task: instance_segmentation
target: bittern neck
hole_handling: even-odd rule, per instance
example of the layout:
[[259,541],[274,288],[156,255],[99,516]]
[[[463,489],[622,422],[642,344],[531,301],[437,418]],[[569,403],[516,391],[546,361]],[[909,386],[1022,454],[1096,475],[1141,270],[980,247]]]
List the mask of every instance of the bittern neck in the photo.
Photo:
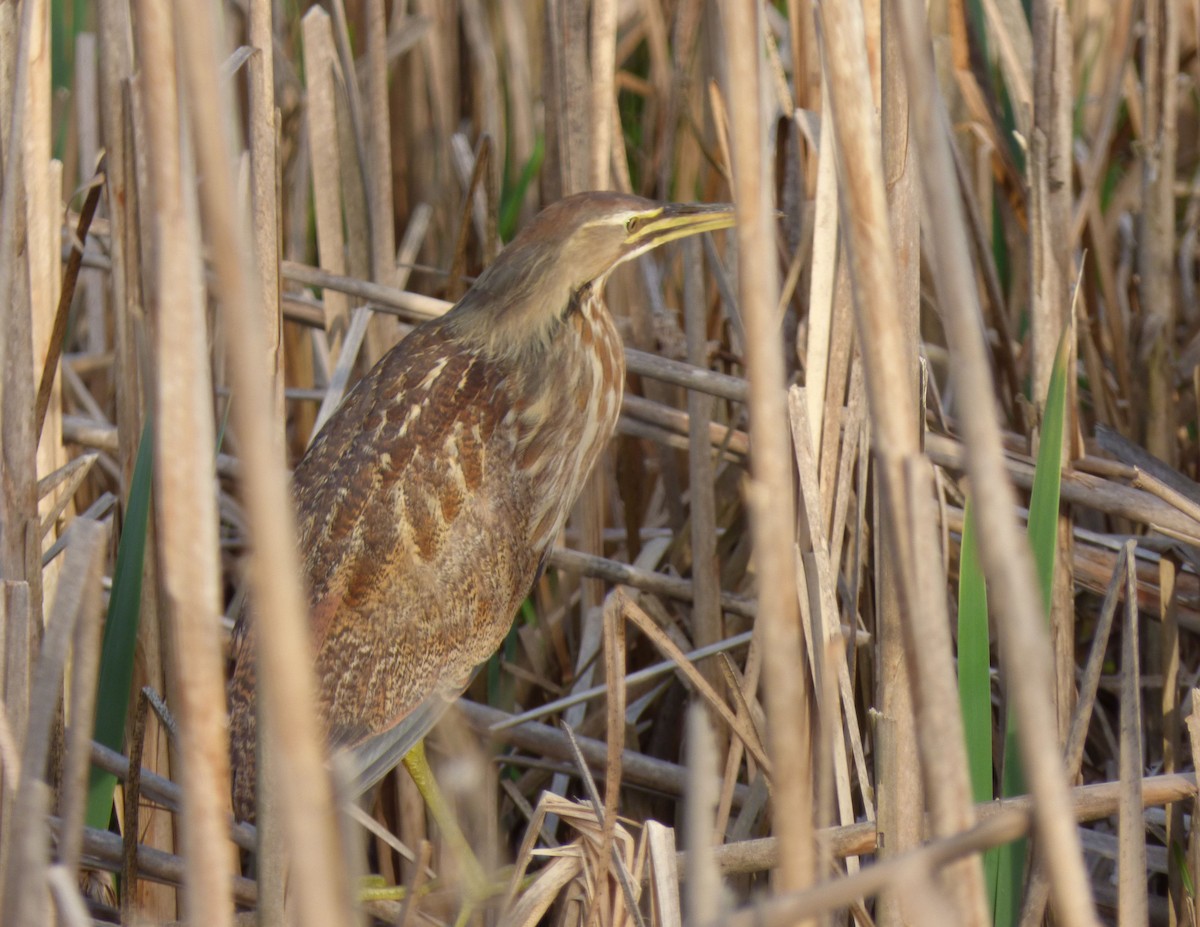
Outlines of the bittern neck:
[[498,362],[510,362],[522,367],[535,363],[551,349],[569,315],[602,281],[588,284],[576,293],[552,280],[535,280],[530,273],[509,274],[502,272],[484,274],[456,306],[446,315],[445,320],[457,336]]
[[532,486],[539,487],[529,514],[529,535],[533,548],[541,550],[553,542],[586,478],[611,435],[617,421],[625,376],[624,352],[619,335],[609,313],[596,291],[590,285],[579,292],[558,324],[558,330],[545,356],[516,370],[518,400],[513,409],[518,459]]

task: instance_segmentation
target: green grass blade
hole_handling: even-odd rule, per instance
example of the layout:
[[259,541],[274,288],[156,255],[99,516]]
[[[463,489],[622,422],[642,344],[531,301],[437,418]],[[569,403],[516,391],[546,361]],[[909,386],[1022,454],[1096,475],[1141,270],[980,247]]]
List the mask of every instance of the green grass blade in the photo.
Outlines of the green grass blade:
[[502,191],[499,212],[499,233],[503,241],[508,242],[515,234],[521,208],[527,191],[540,172],[545,153],[544,138],[538,135],[532,155],[523,167],[515,183]]
[[[989,801],[994,797],[990,676],[989,626],[986,584],[978,554],[975,515],[969,498],[965,507],[959,569],[958,608],[958,677],[960,702],[973,800],[977,803]],[[984,862],[987,896],[991,901],[993,923],[1001,923],[996,919],[1001,857],[998,847],[985,853]]]
[[1063,334],[1057,351],[1047,396],[1029,511],[1028,534],[1036,566],[1045,610],[1049,614],[1058,539],[1059,505],[1061,490],[1061,473],[1066,397],[1068,348],[1067,333]]
[[[1049,614],[1057,552],[1061,474],[1069,353],[1069,329],[1060,339],[1047,395],[1029,512],[1028,535],[1035,562],[1044,609]],[[997,892],[994,924],[999,925],[1016,924],[1027,848],[1024,839],[998,848]],[[1001,781],[1001,796],[1008,797],[1024,793],[1026,789],[1020,763],[1015,716],[1010,710],[1007,715],[1003,767]]]
[[976,527],[972,504],[968,500],[965,511],[960,560],[958,600],[958,682],[973,799],[977,803],[991,800],[994,795],[992,775],[992,730],[989,634],[986,585],[975,539]]
[[[152,422],[148,416],[142,435],[131,481],[113,578],[111,596],[103,635],[97,694],[94,739],[115,750],[122,749],[133,673],[134,654],[140,614],[143,568],[149,516],[152,476],[153,440]],[[116,777],[93,767],[89,783],[86,820],[89,827],[107,830],[109,823]]]
[[[985,858],[985,868],[988,878],[989,889],[993,891],[993,924],[997,927],[1011,927],[1018,923],[1019,918],[1027,844],[1024,838],[991,849]],[[1001,795],[1006,797],[1023,793],[1025,789],[1019,758],[1015,720],[1011,712],[1007,715],[1001,780]]]

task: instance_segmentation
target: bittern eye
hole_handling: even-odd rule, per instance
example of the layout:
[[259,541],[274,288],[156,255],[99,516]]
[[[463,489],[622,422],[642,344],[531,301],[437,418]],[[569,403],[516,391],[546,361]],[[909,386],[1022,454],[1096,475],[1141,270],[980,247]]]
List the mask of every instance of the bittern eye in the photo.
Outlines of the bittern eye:
[[631,234],[635,232],[640,222],[640,217],[636,216],[631,216],[626,223],[627,232]]

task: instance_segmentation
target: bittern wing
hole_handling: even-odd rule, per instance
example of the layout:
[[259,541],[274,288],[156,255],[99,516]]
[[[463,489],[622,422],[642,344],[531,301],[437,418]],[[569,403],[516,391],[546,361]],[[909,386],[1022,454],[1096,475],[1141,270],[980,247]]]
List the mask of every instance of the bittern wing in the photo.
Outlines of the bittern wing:
[[396,727],[420,707],[422,718],[414,742],[436,719],[433,705],[460,695],[475,667],[497,649],[534,577],[541,551],[532,549],[528,539],[529,487],[514,459],[519,440],[515,417],[505,411],[506,371],[480,354],[448,344],[435,325],[419,328],[357,385],[295,471],[302,549],[310,584],[319,684],[331,745],[353,747]]

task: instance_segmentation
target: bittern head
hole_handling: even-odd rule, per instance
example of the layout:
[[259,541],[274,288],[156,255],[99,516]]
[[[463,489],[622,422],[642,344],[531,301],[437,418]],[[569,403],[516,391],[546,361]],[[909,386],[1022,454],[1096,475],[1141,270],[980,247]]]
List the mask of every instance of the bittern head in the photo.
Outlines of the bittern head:
[[517,356],[547,345],[578,293],[589,286],[599,290],[616,267],[667,242],[696,233],[730,227],[735,222],[732,205],[660,204],[640,197],[616,193],[594,192],[567,197],[546,208],[508,245],[446,318],[460,336],[477,342],[490,353]]

